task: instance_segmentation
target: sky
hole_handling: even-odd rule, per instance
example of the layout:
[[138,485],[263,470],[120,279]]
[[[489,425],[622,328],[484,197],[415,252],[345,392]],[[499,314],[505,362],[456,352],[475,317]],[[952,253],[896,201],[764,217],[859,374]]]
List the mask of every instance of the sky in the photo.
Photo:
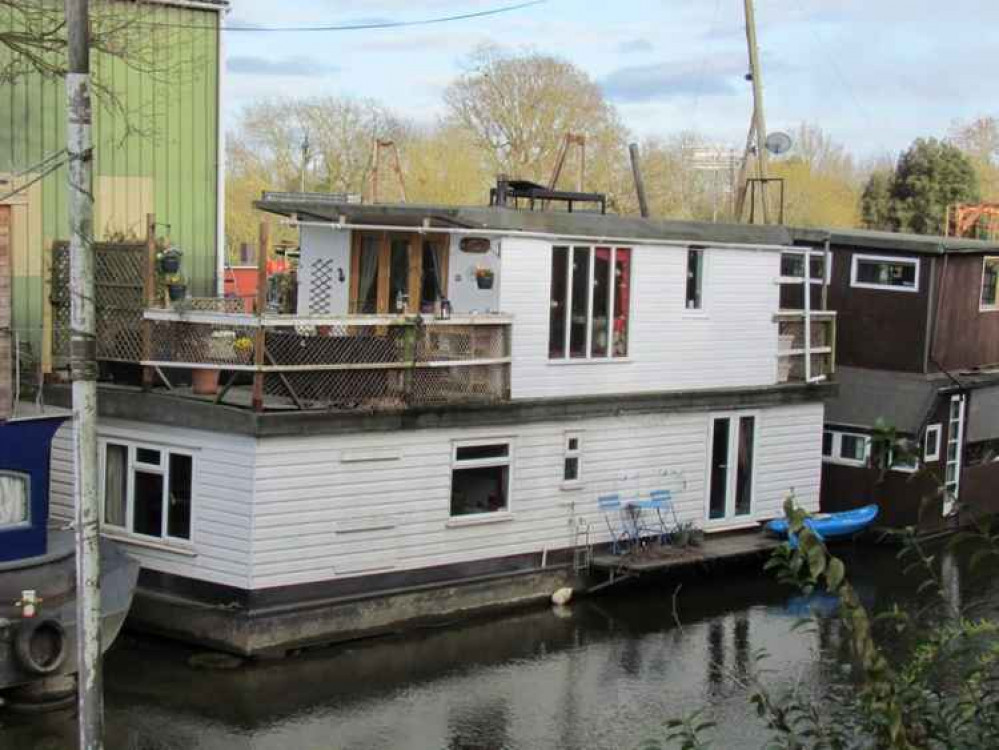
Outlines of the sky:
[[[484,43],[557,55],[577,65],[596,81],[635,137],[666,136],[686,130],[699,131],[718,144],[742,146],[751,114],[751,87],[744,77],[748,69],[742,0],[551,0],[504,14],[442,24],[385,30],[304,33],[226,32],[225,122],[231,128],[241,108],[255,100],[284,96],[342,95],[375,98],[405,117],[429,124],[444,114],[442,92],[467,66],[469,53]],[[993,80],[999,59],[999,2],[988,0],[756,0],[767,129],[791,131],[803,121],[816,124],[863,159],[896,154],[919,136],[945,136],[954,122],[999,112]],[[502,8],[520,0],[233,0],[227,26],[303,26],[415,20]]]

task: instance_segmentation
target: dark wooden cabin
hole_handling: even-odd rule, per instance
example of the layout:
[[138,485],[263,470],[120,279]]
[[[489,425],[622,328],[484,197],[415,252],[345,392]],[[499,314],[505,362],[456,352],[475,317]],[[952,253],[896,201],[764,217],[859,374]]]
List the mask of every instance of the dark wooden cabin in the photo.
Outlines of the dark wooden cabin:
[[[822,508],[832,512],[875,502],[881,504],[883,525],[937,527],[956,507],[963,513],[999,513],[999,367],[999,245],[964,239],[856,230],[795,231],[797,244],[829,248],[827,308],[838,312],[838,395],[827,403],[822,490]],[[871,453],[879,422],[894,429],[901,443],[888,462]],[[781,306],[800,306],[801,287],[784,286]],[[812,287],[812,306],[820,307],[819,287]]]

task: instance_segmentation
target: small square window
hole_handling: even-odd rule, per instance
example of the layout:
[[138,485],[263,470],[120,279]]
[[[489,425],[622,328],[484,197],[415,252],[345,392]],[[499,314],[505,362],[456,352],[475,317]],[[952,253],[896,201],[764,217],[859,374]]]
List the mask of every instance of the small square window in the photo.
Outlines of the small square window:
[[853,462],[864,462],[866,459],[866,439],[864,436],[848,434],[843,434],[841,438],[840,457],[845,460]]
[[574,437],[570,437],[567,441],[567,450],[571,451],[575,451],[579,449],[579,439]]
[[451,483],[450,516],[457,517],[494,513],[509,510],[510,460],[511,447],[509,442],[457,446],[454,453],[455,458],[452,464]]
[[563,482],[569,484],[578,484],[582,478],[582,467],[581,460],[582,442],[581,437],[577,434],[568,434],[565,438],[564,447]]
[[30,520],[30,481],[27,475],[5,472],[0,472],[0,529],[27,524]]

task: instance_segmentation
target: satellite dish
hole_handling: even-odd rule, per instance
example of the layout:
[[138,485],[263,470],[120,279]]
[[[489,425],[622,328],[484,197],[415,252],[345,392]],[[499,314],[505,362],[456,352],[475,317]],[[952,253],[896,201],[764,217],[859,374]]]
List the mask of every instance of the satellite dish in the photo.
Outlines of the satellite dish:
[[774,155],[780,155],[788,152],[791,148],[793,143],[791,137],[786,133],[778,131],[768,135],[765,142],[765,147],[767,151]]

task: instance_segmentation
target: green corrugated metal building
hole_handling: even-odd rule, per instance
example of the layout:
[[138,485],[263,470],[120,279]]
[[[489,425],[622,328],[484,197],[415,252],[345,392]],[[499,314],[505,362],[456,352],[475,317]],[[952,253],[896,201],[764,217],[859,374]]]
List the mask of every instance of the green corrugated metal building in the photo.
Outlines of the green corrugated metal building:
[[[129,62],[95,52],[92,63],[95,80],[113,94],[96,99],[94,109],[95,189],[95,232],[98,239],[144,235],[146,213],[156,213],[160,233],[184,250],[184,272],[192,295],[212,295],[216,288],[222,217],[220,91],[222,57],[220,27],[228,3],[221,0],[109,0],[91,13],[112,13],[129,25],[123,36],[138,51]],[[50,346],[47,273],[50,244],[68,237],[66,171],[63,167],[3,203],[12,204],[13,328],[47,364]],[[0,86],[0,181],[0,197],[40,173],[33,167],[65,145],[64,83],[32,73]],[[10,7],[0,9],[0,27],[15,28],[20,18]],[[0,45],[0,67],[11,60],[11,51]]]

